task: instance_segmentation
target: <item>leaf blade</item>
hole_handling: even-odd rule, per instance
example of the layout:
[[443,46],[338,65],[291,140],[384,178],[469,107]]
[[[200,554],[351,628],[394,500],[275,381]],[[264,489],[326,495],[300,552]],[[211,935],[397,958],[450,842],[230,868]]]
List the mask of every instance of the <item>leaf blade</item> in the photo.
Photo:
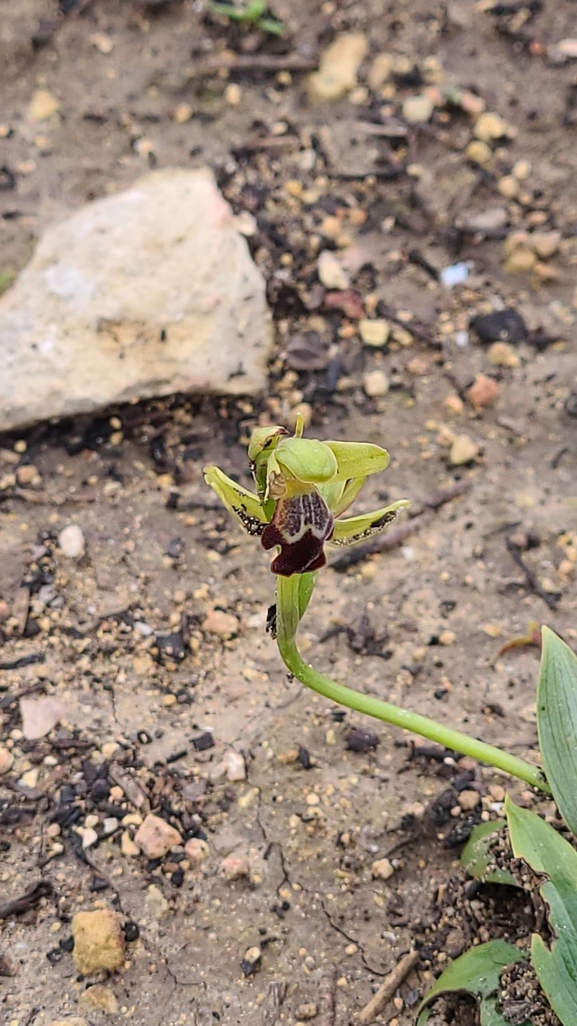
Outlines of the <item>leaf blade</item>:
[[577,834],[577,656],[562,639],[547,627],[542,628],[543,644],[537,698],[537,723],[540,749],[546,774],[556,802],[566,822],[573,834]]
[[549,949],[536,933],[532,940],[532,963],[544,993],[563,1026],[573,1026],[577,1021],[577,851],[547,823],[534,813],[517,806],[507,797],[506,810],[512,847],[515,856],[524,859],[534,871],[544,874],[545,879],[538,889],[549,907],[549,924],[555,936]]
[[486,823],[482,823],[475,827],[462,851],[460,860],[463,867],[470,876],[485,883],[492,883],[520,887],[519,883],[510,871],[496,867],[491,869],[491,862],[490,849],[492,837],[506,826],[506,819],[499,819]]
[[[506,966],[523,960],[523,954],[515,947],[502,940],[495,940],[471,949],[451,963],[438,979],[425,997],[419,1009],[416,1026],[424,1026],[428,1018],[428,1006],[437,998],[448,993],[468,993],[477,997],[480,1002],[482,1016],[487,1024],[494,1026],[507,1026],[506,1021],[496,1010],[495,1003],[489,1000],[498,991],[501,974]],[[494,1013],[492,1018],[487,1018],[487,1012]]]

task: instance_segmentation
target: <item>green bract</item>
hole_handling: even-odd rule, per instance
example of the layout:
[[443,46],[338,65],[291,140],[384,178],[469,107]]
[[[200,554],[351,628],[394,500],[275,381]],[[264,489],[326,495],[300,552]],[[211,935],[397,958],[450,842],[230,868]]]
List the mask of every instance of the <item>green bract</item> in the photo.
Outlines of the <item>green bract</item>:
[[249,443],[248,454],[257,490],[256,496],[233,481],[215,466],[205,468],[205,479],[229,511],[234,514],[248,533],[260,536],[264,549],[279,547],[279,551],[272,564],[272,571],[281,576],[314,572],[326,563],[324,546],[327,541],[341,546],[354,544],[384,529],[409,502],[401,500],[373,512],[342,520],[337,520],[357,497],[369,475],[382,471],[389,465],[389,455],[382,447],[369,443],[326,441],[302,438],[303,424],[299,417],[294,436],[290,436],[283,426],[274,426],[254,429]]

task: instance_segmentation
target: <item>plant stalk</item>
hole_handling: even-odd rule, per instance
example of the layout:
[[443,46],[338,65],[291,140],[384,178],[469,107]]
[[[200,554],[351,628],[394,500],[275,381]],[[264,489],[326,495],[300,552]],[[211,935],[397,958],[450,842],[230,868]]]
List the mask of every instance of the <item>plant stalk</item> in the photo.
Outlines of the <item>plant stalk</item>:
[[296,645],[296,637],[299,621],[299,575],[287,578],[277,577],[277,642],[280,654],[289,671],[302,683],[320,695],[341,705],[412,732],[452,750],[498,768],[548,794],[552,793],[543,772],[537,767],[500,749],[444,725],[430,718],[356,691],[336,682],[320,673],[304,661]]

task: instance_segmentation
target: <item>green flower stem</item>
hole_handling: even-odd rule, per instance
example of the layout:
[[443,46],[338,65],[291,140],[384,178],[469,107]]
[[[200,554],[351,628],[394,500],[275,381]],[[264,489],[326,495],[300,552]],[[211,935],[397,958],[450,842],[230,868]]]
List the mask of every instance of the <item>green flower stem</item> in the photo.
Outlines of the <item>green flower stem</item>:
[[299,575],[287,578],[277,577],[277,641],[280,654],[289,671],[302,683],[320,695],[341,705],[410,731],[457,752],[498,768],[549,794],[551,791],[541,770],[519,758],[424,716],[358,692],[334,681],[320,673],[304,661],[298,650],[295,639],[299,621]]

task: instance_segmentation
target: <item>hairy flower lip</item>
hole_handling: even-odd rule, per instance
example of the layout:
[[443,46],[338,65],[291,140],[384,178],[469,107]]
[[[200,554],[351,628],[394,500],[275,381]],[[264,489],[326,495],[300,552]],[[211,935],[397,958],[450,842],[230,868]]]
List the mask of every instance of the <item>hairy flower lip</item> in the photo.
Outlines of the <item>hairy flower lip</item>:
[[294,482],[289,487],[287,496],[278,500],[272,520],[265,528],[261,537],[261,543],[265,551],[279,545],[280,551],[271,566],[273,573],[285,576],[313,571],[325,565],[324,543],[331,537],[334,529],[334,519],[325,501],[315,488]]

